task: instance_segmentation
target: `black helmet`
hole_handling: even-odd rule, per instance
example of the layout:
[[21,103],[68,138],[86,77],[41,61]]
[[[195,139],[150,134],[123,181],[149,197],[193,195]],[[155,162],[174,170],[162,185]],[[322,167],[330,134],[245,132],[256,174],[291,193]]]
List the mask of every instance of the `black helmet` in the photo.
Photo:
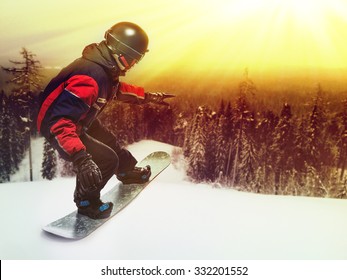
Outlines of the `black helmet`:
[[105,34],[106,44],[115,58],[116,58],[118,64],[121,63],[124,68],[129,68],[136,63],[139,62],[148,50],[148,37],[144,30],[136,24],[129,22],[120,22],[111,27]]

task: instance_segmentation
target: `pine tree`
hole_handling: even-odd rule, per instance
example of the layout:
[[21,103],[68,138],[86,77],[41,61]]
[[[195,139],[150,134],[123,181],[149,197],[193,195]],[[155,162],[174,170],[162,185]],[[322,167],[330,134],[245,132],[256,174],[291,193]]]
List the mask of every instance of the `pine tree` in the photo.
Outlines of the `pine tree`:
[[183,150],[183,154],[185,158],[188,158],[190,156],[191,152],[193,139],[195,134],[196,134],[198,128],[197,113],[190,119],[188,119],[188,123],[187,128],[185,131],[184,141]]
[[257,144],[255,140],[256,133],[255,128],[256,121],[255,118],[254,113],[250,113],[248,117],[247,122],[245,122],[245,128],[242,140],[242,149],[240,155],[240,168],[239,166],[240,173],[240,177],[243,185],[248,187],[250,184],[254,182],[255,177],[255,173],[258,166],[258,161]]
[[[293,177],[297,186],[304,187],[306,178],[308,173],[308,162],[310,161],[309,156],[309,143],[308,136],[309,138],[308,125],[308,121],[306,116],[302,116],[300,120],[298,121],[297,128],[294,132],[294,141],[293,154],[292,152],[293,157],[293,161],[295,173]],[[303,190],[298,190],[297,193],[299,193]]]
[[305,166],[309,159],[309,140],[308,138],[309,136],[307,120],[304,115],[302,116],[298,124],[298,128],[295,132],[294,139],[294,151],[293,149],[294,165],[295,169],[299,172],[305,172]]
[[18,105],[19,110],[17,113],[22,116],[30,118],[35,115],[35,110],[32,105],[35,103],[34,99],[34,95],[41,90],[41,76],[39,72],[42,67],[39,61],[35,59],[36,55],[29,51],[25,48],[24,47],[20,53],[23,59],[20,61],[16,60],[10,60],[10,62],[16,66],[12,67],[1,67],[4,71],[13,77],[6,82],[13,85],[12,94],[13,99]]
[[323,130],[322,132],[323,126],[323,117],[319,107],[318,104],[315,104],[311,113],[310,117],[309,130],[308,139],[309,153],[308,157],[310,160],[309,164],[319,171],[322,169],[323,162],[321,161],[322,157],[322,150]]
[[24,48],[23,47],[20,53],[23,59],[22,61],[18,61],[10,60],[11,63],[15,65],[15,67],[2,67],[3,70],[14,77],[7,82],[17,86],[13,89],[14,93],[22,96],[34,91],[35,90],[40,90],[41,76],[39,73],[41,66],[39,61],[35,59],[36,55]]
[[218,114],[219,116],[217,120],[217,125],[215,129],[216,131],[215,154],[216,162],[215,175],[218,179],[220,183],[225,183],[226,177],[227,176],[229,149],[231,149],[228,139],[227,134],[227,120],[225,115],[223,102],[222,101],[220,109]]
[[145,133],[146,131],[145,137],[151,139],[167,143],[173,144],[174,140],[174,130],[175,118],[173,110],[170,106],[159,106],[155,104],[149,104],[145,106],[144,115],[144,121],[143,125],[145,128]]
[[134,141],[137,142],[143,139],[144,139],[144,134],[145,129],[143,123],[144,125],[144,110],[143,106],[137,106],[137,108],[134,108]]
[[216,127],[218,126],[218,120],[217,113],[213,111],[209,110],[207,110],[205,114],[205,119],[203,125],[204,133],[206,136],[206,146],[205,150],[206,150],[205,158],[206,164],[207,164],[205,174],[206,172],[206,180],[211,182],[215,181],[219,174],[216,173],[217,160],[216,155],[216,144],[218,136]]
[[4,90],[1,90],[0,93],[0,119],[3,113],[3,109],[5,105],[5,100],[6,96]]
[[174,140],[174,145],[179,147],[183,147],[184,145],[186,130],[188,126],[188,123],[187,118],[183,112],[180,112],[177,117],[173,128]]
[[23,132],[19,126],[18,117],[12,103],[11,99],[4,95],[2,98],[1,114],[0,121],[0,128],[1,132],[0,139],[0,145],[2,160],[2,170],[0,173],[2,173],[6,181],[10,181],[10,175],[14,173],[18,168],[19,164],[24,156],[24,139],[25,131]]
[[280,188],[286,186],[285,176],[293,167],[292,151],[293,149],[293,128],[291,108],[289,104],[285,103],[282,109],[279,121],[275,129],[274,134],[274,142],[271,148],[271,159],[273,163],[274,167],[275,176],[274,180],[275,188],[275,194],[279,194]]
[[340,129],[338,121],[338,117],[336,115],[334,116],[328,117],[328,114],[326,114],[326,118],[324,126],[325,126],[323,138],[323,152],[322,150],[323,156],[322,161],[324,166],[323,171],[327,177],[327,178],[333,176],[338,178],[334,170],[338,164],[338,160],[339,156],[338,151],[338,143],[340,136]]
[[189,145],[190,145],[188,159],[187,157],[188,164],[187,175],[194,180],[198,182],[204,181],[206,178],[207,163],[206,160],[206,146],[207,140],[206,131],[204,128],[204,122],[206,118],[206,113],[204,107],[199,107],[196,113],[193,121],[193,125],[192,138]]
[[278,124],[279,118],[272,111],[268,111],[264,113],[264,114],[262,119],[257,126],[256,141],[258,143],[259,155],[259,161],[260,165],[257,171],[258,181],[258,191],[260,191],[260,188],[268,188],[271,184],[271,174],[273,174],[273,163],[271,159],[271,148],[274,143],[274,136],[275,128]]
[[224,115],[225,113],[225,106],[224,101],[225,103],[224,99],[222,99],[220,104],[218,112],[218,116]]
[[[40,83],[40,77],[39,71],[41,67],[40,62],[35,59],[35,54],[29,51],[25,48],[22,48],[21,55],[23,59],[22,61],[18,61],[10,60],[10,62],[16,66],[12,67],[1,67],[4,71],[13,76],[13,78],[7,81],[7,82],[15,86],[12,90],[11,99],[13,105],[16,113],[15,117],[22,128],[20,133],[24,132],[27,136],[27,143],[29,151],[30,177],[31,182],[33,178],[32,173],[31,141],[32,118],[36,115],[37,109],[33,104],[35,104],[34,98],[35,92],[41,90]],[[22,124],[20,124],[20,120],[22,120]],[[22,143],[18,142],[18,146]],[[16,152],[13,156],[17,156]],[[19,149],[23,149],[20,146]]]
[[232,139],[234,136],[234,118],[233,111],[232,107],[231,102],[228,102],[224,114],[226,121],[225,128],[224,132],[227,139],[232,140]]
[[341,115],[342,127],[342,132],[340,138],[337,143],[338,149],[338,169],[340,169],[340,178],[341,182],[344,179],[347,162],[347,99],[343,101],[343,110]]
[[310,115],[308,134],[308,144],[309,148],[308,155],[308,164],[312,174],[313,174],[315,179],[310,191],[311,195],[316,196],[322,196],[328,193],[327,185],[330,184],[332,166],[336,166],[332,149],[331,135],[328,134],[328,120],[327,116],[326,103],[323,97],[323,92],[320,85],[317,90],[314,106]]
[[235,152],[234,145],[235,136],[234,117],[231,103],[229,101],[228,104],[226,108],[224,113],[225,119],[225,123],[222,128],[224,136],[226,140],[227,150],[227,159],[225,173],[226,179],[231,177],[232,167],[232,165],[234,161],[234,156]]
[[9,180],[8,176],[4,175],[6,174],[5,165],[5,161],[3,156],[6,149],[6,145],[5,140],[3,136],[4,118],[4,109],[5,97],[5,92],[2,90],[1,89],[0,96],[0,154],[2,155],[0,158],[0,183]]
[[252,114],[250,111],[250,106],[248,102],[248,96],[254,96],[255,94],[256,88],[253,82],[249,78],[248,73],[248,69],[245,69],[244,76],[244,81],[241,82],[239,86],[239,96],[236,103],[235,118],[234,116],[235,124],[235,138],[234,142],[235,150],[235,154],[233,166],[233,170],[231,178],[231,186],[233,187],[237,179],[241,162],[241,156],[242,150],[245,144],[245,139],[247,138],[246,131],[247,127],[252,120],[253,119]]
[[310,156],[311,160],[311,165],[315,167],[318,170],[320,170],[324,164],[322,160],[324,156],[324,137],[327,120],[326,112],[324,106],[325,106],[323,98],[323,91],[320,84],[317,89],[316,95],[313,108],[310,116],[309,131],[309,143],[311,150]]
[[128,104],[122,104],[124,107],[124,119],[121,120],[122,125],[121,125],[125,141],[126,145],[131,144],[135,142],[135,137],[137,126],[139,126],[140,125],[136,123],[136,112],[134,107]]
[[0,155],[1,153],[0,162],[0,182],[10,181],[10,175],[12,172],[13,164],[11,156],[10,132],[10,116],[8,108],[6,102],[7,99],[4,92],[1,97],[1,101],[0,130]]
[[57,159],[55,151],[48,141],[45,138],[44,144],[43,159],[41,172],[42,176],[42,178],[46,179],[51,180],[55,177],[56,177],[57,169]]
[[11,126],[10,133],[10,134],[11,156],[13,164],[13,172],[19,169],[19,163],[23,160],[25,153],[25,151],[29,145],[28,141],[29,137],[30,130],[28,128],[24,128],[24,129],[23,133],[21,129],[21,125],[18,121],[14,115],[14,111],[13,110],[10,114],[10,128]]
[[128,104],[123,104],[116,102],[110,102],[109,104],[104,111],[99,117],[104,126],[109,130],[117,137],[117,140],[121,146],[126,145],[128,140],[127,131],[125,127],[124,121],[126,118],[125,105],[127,105]]

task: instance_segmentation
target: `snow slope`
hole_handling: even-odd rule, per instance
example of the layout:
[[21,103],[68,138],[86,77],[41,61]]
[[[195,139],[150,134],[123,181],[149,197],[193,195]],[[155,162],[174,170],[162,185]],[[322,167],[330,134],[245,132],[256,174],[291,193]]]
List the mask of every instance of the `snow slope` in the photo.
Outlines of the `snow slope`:
[[[196,184],[186,181],[183,170],[172,165],[152,183],[124,210],[84,240],[74,241],[57,238],[40,230],[43,226],[75,209],[72,199],[74,179],[57,179],[50,181],[23,182],[0,184],[0,218],[2,222],[0,234],[0,259],[125,259],[129,260],[150,259],[312,259],[347,259],[347,200],[275,196],[244,193],[228,189],[220,189],[202,184]],[[139,160],[151,151],[160,150],[172,152],[173,146],[152,141],[142,141],[128,147]],[[105,189],[112,187],[117,181],[113,178]]]

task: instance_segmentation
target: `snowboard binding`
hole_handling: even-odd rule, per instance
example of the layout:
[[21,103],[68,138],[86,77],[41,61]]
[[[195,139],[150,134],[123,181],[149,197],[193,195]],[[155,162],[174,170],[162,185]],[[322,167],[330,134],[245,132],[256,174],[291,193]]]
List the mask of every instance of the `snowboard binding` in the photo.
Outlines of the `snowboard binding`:
[[78,207],[78,212],[79,214],[87,216],[92,219],[104,219],[109,217],[112,211],[113,206],[112,202],[103,203],[100,199],[98,199],[94,201],[90,200],[83,200],[79,202]]
[[134,167],[134,169],[129,171],[117,174],[117,179],[123,183],[124,184],[139,184],[146,183],[149,179],[151,175],[151,167],[148,165],[144,167]]

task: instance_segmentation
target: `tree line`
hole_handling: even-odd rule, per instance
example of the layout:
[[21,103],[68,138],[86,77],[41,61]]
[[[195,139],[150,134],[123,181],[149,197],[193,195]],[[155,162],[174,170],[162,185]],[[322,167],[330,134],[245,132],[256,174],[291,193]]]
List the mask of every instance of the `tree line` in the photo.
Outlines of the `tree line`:
[[207,182],[222,186],[260,193],[284,194],[343,198],[347,196],[346,166],[347,162],[347,99],[342,99],[332,107],[330,100],[326,98],[324,90],[318,85],[310,103],[305,105],[305,110],[294,110],[289,102],[284,102],[279,110],[269,109],[254,102],[259,94],[256,87],[245,71],[245,79],[239,85],[238,93],[235,100],[221,99],[217,108],[206,105],[199,105],[194,102],[183,108],[179,101],[173,101],[171,107],[164,107],[153,105],[138,107],[116,103],[111,104],[103,116],[104,123],[125,145],[143,139],[153,139],[181,147],[185,161],[187,175],[193,182]]
[[[121,145],[126,145],[145,139],[151,139],[171,144],[180,147],[186,164],[186,173],[191,181],[213,183],[217,186],[222,186],[260,193],[266,193],[317,196],[345,198],[347,190],[346,174],[347,162],[347,99],[342,98],[333,106],[320,85],[316,88],[313,99],[299,110],[288,101],[283,103],[281,108],[269,108],[265,102],[257,103],[260,94],[245,70],[244,80],[239,83],[238,92],[229,97],[229,93],[213,103],[217,105],[206,104],[200,97],[188,98],[189,92],[183,96],[178,96],[170,102],[171,106],[161,106],[150,104],[142,106],[110,102],[100,117],[103,124],[115,134]],[[34,119],[37,113],[38,103],[37,96],[40,88],[35,86],[38,82],[39,76],[38,72],[39,64],[31,53],[22,49],[23,62],[14,61],[15,67],[3,69],[14,77],[10,82],[15,84],[10,94],[0,93],[0,147],[1,151],[0,170],[0,182],[10,181],[10,176],[18,169],[18,165],[29,146],[29,135],[35,136],[36,131]],[[60,159],[48,142],[44,143],[44,156],[41,170],[43,178],[51,179],[57,176],[58,169],[65,175],[69,176],[73,175],[71,164]],[[20,78],[29,68],[31,80]]]
[[252,107],[252,100],[255,94],[255,87],[252,81],[246,76],[245,82],[240,83],[239,94],[234,105],[222,101],[218,110],[214,111],[207,107],[198,107],[186,132],[183,150],[187,165],[187,172],[190,178],[197,182],[215,182],[221,185],[259,193],[285,194],[326,197],[346,198],[347,194],[346,166],[347,162],[347,99],[341,100],[341,111],[329,110],[328,101],[323,98],[323,89],[318,85],[313,102],[305,114],[295,115],[289,103],[284,103],[278,115],[270,110],[256,111]]

